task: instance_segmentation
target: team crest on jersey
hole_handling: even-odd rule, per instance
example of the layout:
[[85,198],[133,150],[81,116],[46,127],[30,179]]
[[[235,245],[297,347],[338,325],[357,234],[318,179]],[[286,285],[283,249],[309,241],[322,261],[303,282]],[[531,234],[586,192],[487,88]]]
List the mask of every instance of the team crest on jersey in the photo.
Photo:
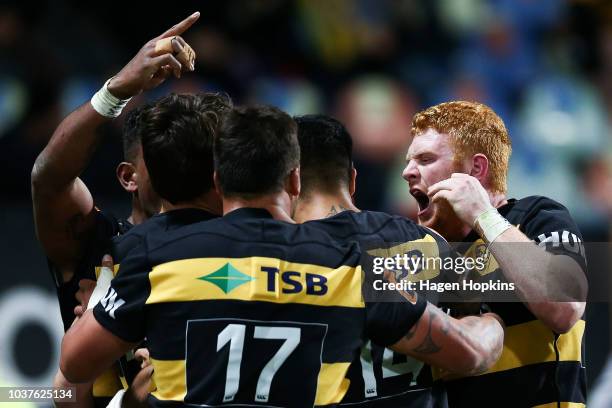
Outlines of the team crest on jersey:
[[217,270],[207,275],[197,278],[197,279],[209,282],[217,286],[226,294],[238,287],[256,278],[254,278],[241,272],[229,263],[227,263]]
[[465,253],[464,256],[466,258],[471,258],[475,259],[480,258],[482,259],[482,263],[477,263],[474,265],[484,265],[481,267],[476,266],[476,271],[479,275],[484,276],[489,274],[495,271],[500,267],[496,260],[492,255],[486,243],[481,239],[477,239],[472,245]]

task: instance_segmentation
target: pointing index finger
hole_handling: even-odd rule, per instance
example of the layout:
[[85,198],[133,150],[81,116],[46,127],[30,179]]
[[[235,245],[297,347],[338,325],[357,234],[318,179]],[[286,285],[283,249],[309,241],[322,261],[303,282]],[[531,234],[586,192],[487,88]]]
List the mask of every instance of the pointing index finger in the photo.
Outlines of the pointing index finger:
[[172,36],[180,35],[188,29],[197,21],[200,16],[200,12],[196,12],[191,15],[169,29],[159,36],[158,38],[166,38]]

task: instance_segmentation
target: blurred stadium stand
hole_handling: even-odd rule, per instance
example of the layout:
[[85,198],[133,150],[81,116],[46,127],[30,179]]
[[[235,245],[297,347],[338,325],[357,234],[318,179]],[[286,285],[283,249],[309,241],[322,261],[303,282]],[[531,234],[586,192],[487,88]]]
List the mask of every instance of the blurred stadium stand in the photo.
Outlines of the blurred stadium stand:
[[[483,101],[493,107],[507,123],[513,142],[510,182],[510,196],[545,194],[567,205],[579,223],[587,241],[609,241],[612,212],[612,138],[609,133],[612,108],[612,4],[606,1],[514,0],[249,0],[187,1],[162,3],[117,2],[79,2],[75,0],[20,1],[4,0],[0,2],[0,177],[1,211],[0,258],[5,266],[0,287],[0,382],[18,384],[49,383],[57,360],[59,334],[51,280],[42,251],[35,240],[31,212],[29,177],[33,162],[64,115],[88,99],[103,82],[125,64],[142,44],[194,10],[202,11],[202,18],[185,36],[197,53],[196,71],[135,99],[134,104],[169,92],[226,91],[239,103],[271,103],[293,114],[326,112],[343,120],[355,137],[359,207],[412,215],[415,207],[400,174],[409,139],[410,119],[418,109],[453,98]],[[114,177],[114,168],[121,158],[119,138],[121,119],[104,129],[108,137],[84,176],[100,207],[125,214],[127,202]],[[609,350],[609,315],[606,303],[589,305],[586,344],[590,384],[594,380]],[[22,303],[15,302],[15,294],[21,294]]]

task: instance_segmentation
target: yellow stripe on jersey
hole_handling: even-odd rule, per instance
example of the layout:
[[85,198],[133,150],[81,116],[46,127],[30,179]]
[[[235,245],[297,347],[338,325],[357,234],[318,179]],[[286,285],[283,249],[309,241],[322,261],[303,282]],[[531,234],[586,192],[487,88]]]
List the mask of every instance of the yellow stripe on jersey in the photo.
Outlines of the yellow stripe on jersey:
[[582,359],[581,346],[586,322],[582,319],[577,321],[570,331],[559,336],[557,343],[560,354],[560,361],[581,361]]
[[[113,267],[113,276],[116,276],[120,266],[120,264],[114,264]],[[96,266],[95,269],[96,280],[98,279],[100,274],[101,266]]]
[[151,358],[150,360],[154,368],[153,379],[157,389],[150,394],[160,400],[164,400],[183,401],[187,393],[186,380],[186,365],[185,360],[158,360]]
[[117,391],[121,390],[123,388],[119,378],[118,370],[113,366],[104,372],[94,381],[92,393],[93,397],[111,397],[115,395]]
[[166,302],[210,300],[240,300],[306,304],[320,306],[336,306],[358,308],[363,308],[364,304],[361,294],[361,267],[343,266],[336,269],[315,265],[288,262],[280,259],[264,257],[249,257],[247,258],[202,258],[179,260],[157,265],[150,273],[151,293],[146,303],[150,304]]
[[[554,349],[554,336],[551,330],[538,320],[507,327],[505,335],[504,348],[501,357],[497,362],[487,373],[507,370],[527,365],[543,362],[555,361],[556,357]],[[585,327],[585,321],[580,319],[568,333],[561,335],[558,341],[559,361],[581,361],[581,341]],[[544,342],[543,339],[550,339]]]
[[346,393],[351,382],[345,378],[347,372],[350,365],[350,363],[333,363],[329,364],[323,363],[318,377],[316,398],[315,399],[315,405],[322,406],[330,404],[339,403]]
[[585,408],[586,404],[581,403],[569,402],[561,402],[558,406],[557,402],[552,402],[554,403],[550,403],[539,405],[532,407],[533,408]]
[[[389,248],[377,248],[368,250],[367,253],[373,257],[392,258],[398,255],[403,255],[415,250],[421,252],[424,258],[429,259],[435,259],[439,258],[439,250],[436,239],[429,235],[424,236],[426,237],[412,241],[402,243]],[[417,274],[410,274],[401,280],[415,282],[417,281],[435,279],[440,273],[439,264],[435,265],[429,262],[424,266],[430,266],[430,268],[423,267]]]
[[122,375],[120,375],[119,378],[124,390],[127,390],[129,386],[127,382],[127,379]]
[[[508,370],[528,365],[545,362],[556,361],[556,355],[554,349],[554,337],[553,332],[538,320],[507,327],[506,330],[502,354],[494,366],[482,375]],[[560,336],[557,343],[559,352],[559,361],[581,361],[581,343],[585,327],[585,320],[579,320],[569,332]],[[440,373],[438,369],[432,368],[434,379],[440,378]]]

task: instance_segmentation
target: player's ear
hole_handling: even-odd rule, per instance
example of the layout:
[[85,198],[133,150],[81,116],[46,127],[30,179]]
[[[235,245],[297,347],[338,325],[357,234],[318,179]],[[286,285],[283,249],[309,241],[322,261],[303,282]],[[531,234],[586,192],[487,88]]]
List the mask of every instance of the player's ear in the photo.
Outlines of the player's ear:
[[300,171],[299,167],[292,169],[287,178],[286,181],[285,189],[290,196],[295,196],[295,197],[299,196],[301,188]]
[[355,193],[356,189],[356,181],[357,173],[356,169],[352,166],[350,174],[349,187],[349,193],[351,197],[353,197]]
[[137,179],[136,169],[135,165],[129,162],[121,162],[116,169],[116,175],[120,183],[124,190],[130,193],[136,192],[138,188]]
[[469,174],[474,177],[478,179],[481,183],[481,184],[485,185],[488,175],[489,165],[488,158],[484,154],[478,153],[472,157],[472,168]]

